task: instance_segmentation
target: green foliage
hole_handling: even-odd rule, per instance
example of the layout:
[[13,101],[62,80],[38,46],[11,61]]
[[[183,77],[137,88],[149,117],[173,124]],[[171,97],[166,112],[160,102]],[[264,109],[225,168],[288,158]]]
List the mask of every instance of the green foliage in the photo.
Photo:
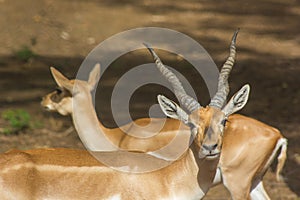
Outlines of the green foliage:
[[34,53],[28,46],[23,46],[23,47],[16,51],[15,54],[15,55],[19,60],[27,62],[36,55]]
[[7,134],[16,133],[20,131],[30,127],[30,123],[31,119],[30,115],[27,111],[20,109],[16,109],[14,110],[10,109],[5,111],[1,115],[3,119],[8,122],[9,126],[4,128],[3,131],[3,133]]

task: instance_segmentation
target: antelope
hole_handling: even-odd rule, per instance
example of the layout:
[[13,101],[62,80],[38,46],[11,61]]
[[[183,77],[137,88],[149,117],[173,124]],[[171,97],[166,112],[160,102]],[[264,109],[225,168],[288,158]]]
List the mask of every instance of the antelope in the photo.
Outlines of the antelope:
[[[118,128],[107,128],[98,120],[92,104],[90,92],[90,88],[93,88],[97,81],[100,73],[100,66],[98,63],[90,74],[89,80],[88,82],[76,80],[69,80],[62,74],[54,68],[51,68],[51,72],[59,88],[47,95],[43,97],[41,104],[45,109],[52,112],[56,111],[63,115],[70,115],[74,116],[73,107],[74,102],[72,92],[74,85],[76,81],[82,85],[81,89],[85,92],[79,92],[82,93],[85,99],[81,102],[82,112],[84,115],[81,120],[78,120],[74,117],[72,117],[75,127],[78,132],[85,132],[87,124],[91,122],[88,127],[93,127],[92,131],[101,129],[110,142],[120,149],[141,152],[152,152],[165,146],[173,140],[176,134],[172,133],[180,128],[184,131],[177,137],[182,137],[181,140],[186,137],[190,137],[190,133],[189,127],[184,126],[180,126],[181,124],[179,120],[173,119],[167,119],[172,123],[165,123],[160,131],[165,133],[154,135],[151,139],[147,138],[140,138],[134,137],[125,133],[131,133],[145,135],[152,133],[153,130],[146,126],[142,130],[130,123]],[[143,118],[135,121],[136,124],[143,126],[151,121],[151,122],[160,127],[161,123],[161,119],[155,119]]]
[[[266,199],[270,199],[264,188],[262,180],[265,173],[272,163],[277,152],[281,149],[278,159],[276,174],[277,182],[283,178],[280,175],[286,159],[287,145],[287,139],[283,137],[279,130],[275,128],[254,119],[238,114],[228,116],[223,122],[225,128],[222,151],[217,173],[213,184],[219,184],[221,180],[230,193],[233,199],[249,199],[249,191],[251,198],[259,200]],[[229,92],[229,87],[228,78],[235,61],[236,49],[235,44],[238,31],[236,31],[232,39],[230,50],[230,54],[222,68],[219,77],[218,86],[218,90],[208,106],[218,109],[222,108],[226,101],[226,98]],[[181,104],[187,94],[179,80],[174,73],[164,66],[160,59],[154,51],[149,45],[145,44],[155,61],[157,67],[161,73],[171,84],[174,90],[174,93]],[[195,110],[186,107],[191,113]],[[201,107],[200,104],[195,107]],[[195,100],[195,104],[199,103]]]
[[[49,199],[82,200],[113,200],[118,199],[127,200],[154,199],[152,200],[171,199],[178,199],[182,200],[189,199],[200,199],[204,196],[205,190],[204,186],[207,181],[207,174],[216,172],[213,169],[201,167],[216,165],[215,161],[201,161],[189,148],[181,158],[166,167],[159,170],[146,173],[126,173],[115,170],[101,163],[92,156],[88,151],[81,150],[57,148],[53,149],[48,149],[37,149],[20,151],[18,150],[13,150],[0,155],[0,196],[2,200],[34,200]],[[125,157],[121,158],[127,162],[136,162],[136,160]],[[147,159],[149,165],[152,159],[150,155]],[[201,162],[201,166],[197,163]]]
[[[231,194],[232,199],[250,199],[249,195],[254,199],[270,199],[264,189],[262,180],[265,173],[274,159],[277,151],[281,150],[278,159],[278,163],[276,173],[276,179],[280,181],[280,173],[284,165],[286,158],[287,141],[278,130],[254,119],[242,115],[234,114],[219,122],[225,127],[224,133],[222,150],[218,169],[214,181],[214,186],[222,182]],[[229,92],[228,79],[229,74],[234,64],[236,51],[235,47],[237,32],[233,36],[230,48],[230,54],[223,66],[219,77],[218,92],[206,108],[201,107],[197,101],[193,100],[191,105],[183,104],[185,98],[192,99],[186,93],[179,80],[174,74],[163,65],[161,61],[152,48],[147,47],[154,58],[157,67],[160,71],[172,84],[177,97],[186,108],[192,113],[196,106],[206,110],[220,109],[224,103],[225,99]],[[156,139],[154,143],[154,138],[149,138],[146,140],[133,138],[129,135],[119,137],[115,137],[108,135],[116,129],[106,129],[107,137],[114,142],[124,149],[132,149],[146,152],[161,148],[174,138],[170,132],[178,128],[178,120],[167,119],[165,124],[159,135],[155,135]],[[47,95],[43,99],[42,104],[48,111],[56,111],[63,115],[72,114],[72,94],[58,83],[59,89]],[[141,124],[147,124],[147,118],[135,120],[134,123]],[[151,119],[158,122],[161,119]],[[105,128],[99,121],[99,126]],[[131,127],[131,123],[125,126]],[[256,149],[262,150],[257,153]],[[134,130],[127,129],[129,132]]]
[[[38,149],[22,151],[13,150],[0,155],[0,199],[16,199],[20,200],[45,199],[120,199],[124,200],[157,199],[201,199],[208,190],[215,174],[221,149],[222,137],[220,131],[223,127],[220,122],[226,117],[244,107],[248,99],[250,89],[249,85],[245,85],[234,95],[222,110],[213,108],[199,108],[189,115],[175,103],[162,95],[158,95],[158,101],[163,111],[171,117],[181,121],[188,125],[189,135],[187,142],[193,138],[192,146],[185,151],[180,157],[169,165],[158,170],[145,173],[126,173],[115,170],[100,163],[85,150],[59,149]],[[94,87],[100,71],[99,65],[96,65],[90,76],[88,81],[70,80],[53,68],[51,70],[56,82],[62,87],[67,89],[72,95],[73,101],[77,100],[76,105],[81,105],[87,114],[77,117],[73,116],[74,123],[78,132],[88,131],[92,134],[96,134],[98,124],[93,125],[86,120],[93,122],[98,118],[95,112],[91,107],[91,96],[90,92]],[[119,152],[106,144],[106,150],[96,153],[111,153],[117,156]],[[152,160],[159,162],[150,154],[143,154],[148,161],[147,165],[153,165]],[[127,157],[122,157],[125,163],[135,163],[135,158]],[[93,137],[87,137],[83,138],[94,145]],[[218,130],[213,130],[216,122]],[[113,128],[109,134],[114,134],[113,130],[119,131]],[[184,101],[185,105],[189,105],[189,101]],[[98,136],[94,137],[98,139],[104,139]],[[174,134],[178,130],[170,131]]]

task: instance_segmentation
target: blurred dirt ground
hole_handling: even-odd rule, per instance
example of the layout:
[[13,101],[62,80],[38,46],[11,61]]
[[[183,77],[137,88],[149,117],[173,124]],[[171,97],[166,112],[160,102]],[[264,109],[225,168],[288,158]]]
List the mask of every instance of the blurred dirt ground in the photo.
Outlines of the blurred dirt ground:
[[[78,68],[86,55],[99,43],[114,34],[133,28],[151,26],[170,28],[184,33],[197,40],[210,54],[219,67],[227,56],[229,42],[233,31],[240,27],[241,31],[238,37],[237,48],[238,52],[237,61],[230,78],[231,91],[234,92],[245,83],[250,83],[252,90],[250,100],[242,113],[265,122],[280,129],[289,140],[288,157],[283,174],[286,182],[278,183],[272,170],[267,173],[264,180],[265,186],[271,198],[277,200],[300,199],[300,118],[300,78],[300,2],[295,0],[235,1],[196,1],[192,0],[182,1],[163,0],[159,1],[143,0],[139,1],[121,0],[100,1],[94,0],[83,1],[79,0],[26,0],[22,1],[12,0],[0,0],[0,111],[18,108],[28,111],[34,121],[38,121],[42,126],[32,128],[15,135],[0,135],[0,152],[13,148],[25,149],[43,147],[62,147],[83,148],[69,118],[46,112],[40,106],[41,97],[56,87],[49,72],[49,66],[55,66],[70,77],[74,77]],[[143,57],[134,52],[124,56],[111,66],[103,77],[98,92],[97,110],[100,120],[110,127],[115,126],[109,106],[112,87],[122,73],[136,65],[152,61],[145,50]],[[158,86],[145,87],[139,89],[131,106],[133,118],[145,117],[157,94],[162,93],[174,98],[169,90]],[[192,75],[192,70],[171,56],[161,56],[164,62],[184,74],[196,91],[202,104],[208,103],[209,98],[199,77]],[[205,199],[230,199],[228,192],[221,185],[212,189]],[[35,54],[25,61],[18,53],[27,50]],[[0,124],[4,123],[2,118]]]

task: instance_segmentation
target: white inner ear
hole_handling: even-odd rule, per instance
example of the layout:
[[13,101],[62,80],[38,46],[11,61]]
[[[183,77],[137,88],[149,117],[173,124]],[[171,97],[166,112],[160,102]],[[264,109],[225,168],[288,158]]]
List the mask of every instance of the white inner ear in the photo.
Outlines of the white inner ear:
[[158,101],[161,108],[165,115],[172,118],[178,119],[177,111],[177,107],[175,103],[164,96],[162,95],[158,95]]
[[188,122],[188,114],[176,104],[176,103],[162,95],[158,95],[158,101],[161,108],[165,115],[171,118],[177,119],[185,123],[186,125]]
[[222,111],[224,112],[227,117],[232,114],[242,109],[246,104],[248,100],[250,91],[250,86],[247,84],[241,88],[230,100],[226,106],[224,107]]

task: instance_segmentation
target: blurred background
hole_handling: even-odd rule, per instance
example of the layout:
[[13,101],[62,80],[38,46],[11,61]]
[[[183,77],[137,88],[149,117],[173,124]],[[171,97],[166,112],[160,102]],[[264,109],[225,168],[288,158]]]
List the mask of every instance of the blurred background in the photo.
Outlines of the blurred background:
[[[72,125],[71,118],[44,111],[40,105],[42,96],[54,90],[56,86],[50,74],[49,67],[54,66],[71,78],[75,77],[77,70],[87,54],[100,42],[119,32],[134,28],[151,26],[169,28],[186,34],[199,42],[209,52],[218,67],[222,65],[228,54],[231,36],[238,26],[241,30],[237,42],[237,61],[230,77],[231,95],[245,83],[249,83],[252,88],[250,99],[242,113],[267,123],[280,129],[285,137],[289,138],[288,157],[283,173],[286,182],[276,183],[273,169],[269,171],[264,180],[266,189],[272,199],[299,199],[300,193],[300,91],[300,1],[294,0],[235,1],[195,0],[178,1],[164,0],[159,1],[147,0],[134,1],[128,0],[113,0],[107,1],[89,0],[85,1],[81,0],[0,0],[0,116],[0,151],[3,152],[13,148],[23,149],[47,147],[62,147],[83,148]],[[101,85],[97,93],[97,112],[100,120],[108,127],[116,126],[111,116],[110,101],[111,91],[118,78],[127,71],[138,64],[153,62],[148,52],[144,51],[128,53],[115,61],[101,78]],[[157,85],[140,87],[134,95],[130,109],[133,118],[147,117],[149,106],[156,102],[156,95],[162,93],[175,100],[171,91]],[[165,63],[179,71],[190,81],[203,105],[210,101],[203,80],[196,75],[186,62],[164,52],[157,51]],[[229,193],[221,185],[212,189],[205,199],[229,199]]]

